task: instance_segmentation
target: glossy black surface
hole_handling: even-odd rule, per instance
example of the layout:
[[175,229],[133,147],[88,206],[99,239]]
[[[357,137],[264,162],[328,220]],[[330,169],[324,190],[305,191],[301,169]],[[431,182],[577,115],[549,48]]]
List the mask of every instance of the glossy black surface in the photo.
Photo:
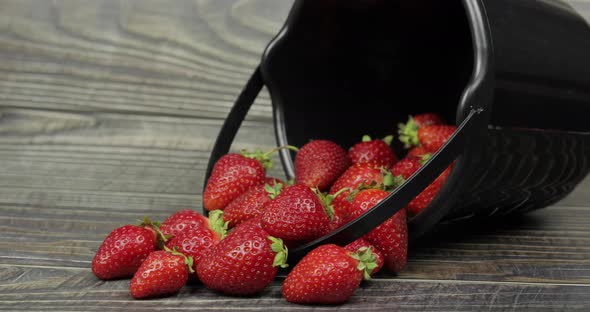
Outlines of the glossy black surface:
[[[396,130],[398,121],[407,119],[408,115],[415,112],[436,110],[450,121],[455,122],[456,106],[472,72],[473,56],[469,28],[460,3],[449,4],[432,1],[432,8],[426,11],[423,5],[390,1],[299,1],[299,15],[290,17],[286,38],[277,39],[267,50],[261,68],[272,97],[274,105],[282,107],[279,118],[284,126],[289,143],[300,146],[311,139],[332,138],[347,147],[359,140],[362,135],[384,136]],[[414,18],[417,14],[425,15],[422,20]]]
[[494,48],[495,60],[494,71],[496,82],[494,108],[492,112],[492,124],[502,126],[581,131],[587,133],[590,129],[590,116],[589,112],[590,98],[590,29],[585,20],[568,5],[561,1],[503,0],[485,0],[484,4],[488,18]]
[[[294,261],[316,245],[329,242],[346,243],[364,234],[401,208],[456,157],[453,172],[438,195],[423,212],[408,222],[412,241],[457,221],[480,217],[500,216],[544,207],[566,196],[588,172],[590,157],[590,74],[590,27],[567,5],[559,1],[499,1],[471,0],[410,2],[377,0],[339,1],[296,0],[282,31],[268,44],[259,67],[236,102],[221,131],[210,159],[209,169],[230,146],[236,131],[264,82],[272,96],[276,136],[279,145],[302,145],[313,139],[331,139],[348,148],[366,134],[377,137],[395,133],[397,124],[406,120],[408,115],[435,111],[451,123],[462,124],[462,128],[430,162],[385,200],[351,224],[334,233],[293,251]],[[287,175],[293,177],[293,154],[281,150],[281,158]],[[399,143],[393,147],[401,157],[404,153]]]
[[[559,1],[423,1],[416,3],[393,1],[317,1],[301,0],[296,2],[284,29],[265,51],[261,68],[265,82],[270,90],[275,111],[275,127],[279,144],[302,145],[312,139],[333,139],[348,149],[364,133],[380,136],[394,132],[396,123],[406,120],[408,114],[431,111],[439,113],[452,123],[458,123],[473,106],[487,107],[486,114],[491,114],[487,133],[473,133],[476,143],[465,147],[446,186],[428,209],[410,222],[411,237],[416,238],[429,231],[442,220],[454,220],[540,208],[565,196],[577,182],[587,174],[589,118],[590,28],[569,6]],[[506,148],[498,143],[504,132],[507,137],[520,129],[533,145]],[[563,158],[559,143],[572,137],[576,138],[577,156]],[[515,166],[527,179],[517,175],[495,174],[498,167]],[[292,156],[284,151],[282,158],[288,175],[293,175]],[[557,154],[540,161],[546,166],[528,160],[537,158],[538,149]],[[575,174],[566,175],[547,170],[547,166],[573,168]],[[490,129],[497,126],[510,127],[510,130]],[[546,130],[530,132],[530,128]],[[399,144],[394,148],[402,154]],[[578,117],[572,122],[572,112]]]

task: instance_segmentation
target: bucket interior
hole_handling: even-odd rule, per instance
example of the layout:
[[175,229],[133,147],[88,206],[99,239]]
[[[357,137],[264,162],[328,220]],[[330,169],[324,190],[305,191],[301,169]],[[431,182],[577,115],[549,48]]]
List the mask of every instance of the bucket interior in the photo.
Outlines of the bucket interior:
[[[275,105],[282,114],[281,118],[289,145],[301,146],[312,139],[331,139],[347,148],[358,142],[363,134],[379,137],[397,133],[397,124],[406,121],[409,115],[426,112],[438,112],[448,123],[454,123],[460,98],[473,72],[473,46],[468,20],[462,1],[392,1],[382,0],[322,1],[302,0],[298,10],[290,18],[286,34],[277,44],[269,45],[262,66]],[[393,147],[401,153],[400,143]]]

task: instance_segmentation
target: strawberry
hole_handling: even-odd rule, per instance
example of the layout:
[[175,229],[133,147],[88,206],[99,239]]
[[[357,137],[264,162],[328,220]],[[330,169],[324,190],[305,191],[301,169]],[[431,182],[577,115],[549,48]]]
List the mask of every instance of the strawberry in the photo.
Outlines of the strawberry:
[[265,171],[273,166],[269,155],[276,151],[285,148],[297,150],[297,148],[290,146],[276,148],[266,153],[258,150],[253,153],[243,151],[239,154],[232,153],[224,155],[215,164],[210,177],[206,185],[203,195],[203,206],[209,211],[219,209],[223,210],[229,203],[252,186],[265,183]]
[[147,258],[149,254],[157,249],[158,241],[158,234],[157,223],[153,223],[149,219],[145,218],[144,222],[140,226],[132,225],[127,225],[114,229],[102,242],[95,255],[92,262],[92,271],[94,275],[101,279],[106,280],[129,277],[133,276],[143,261]]
[[282,284],[282,294],[286,300],[293,303],[308,304],[339,304],[348,300],[359,286],[363,279],[370,279],[370,274],[376,266],[375,257],[369,249],[353,253],[342,247],[332,244],[326,244],[316,248],[303,257],[287,276]]
[[423,127],[418,130],[417,136],[420,143],[426,150],[433,153],[437,151],[441,148],[452,135],[456,131],[457,127],[453,125],[433,125],[429,126]]
[[424,113],[422,114],[415,115],[412,117],[410,117],[416,126],[420,128],[425,126],[436,125],[444,124],[442,117],[434,113]]
[[333,215],[333,210],[327,197],[320,193],[317,189],[313,190],[306,185],[299,184],[288,187],[284,190],[273,200],[266,204],[261,216],[261,222],[263,229],[273,236],[289,242],[305,242],[310,241],[323,235],[328,232],[328,226]]
[[[346,212],[342,210],[337,210],[334,206],[334,214],[331,221],[328,225],[327,230],[322,236],[326,234],[328,234],[336,230],[342,226],[348,223],[350,217],[348,213],[348,209]],[[287,244],[289,246],[293,246],[295,245]],[[342,200],[345,201],[347,200]]]
[[363,238],[360,238],[347,245],[343,247],[352,253],[357,252],[363,248],[370,248],[375,257],[377,266],[374,268],[370,274],[372,276],[376,274],[382,267],[384,263],[384,258],[382,253],[375,247]]
[[202,255],[219,242],[226,235],[227,229],[227,224],[224,223],[224,212],[220,210],[216,210],[209,213],[209,217],[206,225],[200,225],[189,228],[177,233],[166,242],[166,247],[172,250],[176,250],[188,257],[192,257],[194,265],[196,266],[202,257]]
[[[405,208],[395,214],[380,225],[362,237],[382,252],[385,261],[384,266],[389,270],[393,272],[400,272],[406,264],[407,258],[408,233],[406,212]],[[354,197],[351,205],[352,209],[351,215],[352,219],[357,218],[390,194],[386,191],[375,189],[365,189],[359,191]]]
[[351,165],[351,161],[346,151],[342,147],[335,143],[327,140],[313,140],[303,146],[295,156],[295,180],[297,184],[303,184],[313,188],[317,188],[322,191],[328,189],[333,182]]
[[223,209],[234,199],[244,192],[250,187],[264,182],[265,174],[265,169],[261,163],[257,160],[236,154],[227,154],[220,158],[216,163],[214,167],[210,178],[207,183],[203,196],[203,206],[209,211],[219,209]]
[[420,143],[417,137],[417,132],[420,128],[433,125],[440,125],[444,124],[443,120],[439,115],[432,113],[425,113],[417,115],[413,116],[410,116],[406,124],[400,123],[398,127],[399,138],[401,142],[405,144],[406,148],[413,146],[418,146]]
[[370,136],[366,135],[362,137],[362,142],[357,143],[349,150],[348,155],[353,164],[370,163],[387,168],[391,167],[397,159],[397,158],[390,146],[394,136],[388,136],[382,140],[372,140]]
[[431,154],[427,154],[420,157],[414,157],[412,156],[403,158],[398,162],[391,168],[391,173],[395,176],[400,176],[404,179],[407,179],[415,173],[431,156]]
[[426,154],[429,154],[429,150],[428,152],[423,146],[415,146],[409,150],[406,156],[407,157],[420,157]]
[[160,231],[168,237],[171,237],[179,234],[185,231],[199,227],[207,226],[209,222],[207,218],[201,214],[193,210],[188,209],[184,209],[174,213],[164,220],[160,226]]
[[[411,218],[426,208],[438,193],[446,181],[452,170],[452,165],[446,169],[430,184],[406,206],[407,212]],[[398,177],[398,184],[402,184],[420,168],[431,156],[431,154],[426,154],[421,157],[407,157],[401,160],[392,167],[392,174]]]
[[274,280],[279,267],[286,267],[287,251],[281,240],[271,236],[251,219],[236,227],[230,234],[214,247],[202,258],[197,267],[197,274],[199,278],[208,288],[232,295],[248,295],[257,293],[263,290]]
[[232,228],[247,220],[260,217],[261,212],[264,205],[276,197],[281,191],[284,185],[283,182],[275,183],[275,181],[271,181],[272,184],[257,185],[250,188],[231,202],[227,206],[224,210],[225,221],[229,223],[228,227]]
[[192,258],[186,256],[181,253],[169,249],[152,252],[142,264],[132,278],[129,289],[133,298],[137,299],[141,299],[164,296],[176,293],[186,284],[190,273],[192,272]]
[[[388,172],[380,167],[373,164],[364,163],[366,164],[355,164],[348,168],[336,181],[330,189],[329,193],[332,195],[341,190],[347,188],[351,190],[355,189],[363,183],[368,184],[374,182],[378,185],[382,184]],[[350,202],[346,199],[349,195],[351,191],[345,191],[335,197],[332,203],[335,213],[334,221],[339,222],[342,218],[345,223],[348,221],[350,208]],[[331,226],[333,229],[339,227],[337,223]]]
[[410,217],[417,215],[419,213],[426,208],[438,193],[448,178],[452,170],[452,166],[449,166],[429,185],[417,196],[406,206],[407,211]]

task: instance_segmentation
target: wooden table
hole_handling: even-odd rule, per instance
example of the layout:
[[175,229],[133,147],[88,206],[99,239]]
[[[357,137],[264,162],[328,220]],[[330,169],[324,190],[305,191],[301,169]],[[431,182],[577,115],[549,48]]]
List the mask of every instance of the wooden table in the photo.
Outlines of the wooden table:
[[[177,296],[157,300],[133,301],[128,292],[128,280],[104,282],[94,277],[88,268],[97,247],[111,229],[147,215],[160,220],[180,208],[200,209],[203,174],[213,142],[232,103],[257,62],[264,47],[281,25],[292,2],[288,0],[62,1],[1,0],[0,11],[0,311],[67,311],[226,310],[313,309],[286,303],[280,295],[280,278],[261,295],[246,299],[222,296],[199,286],[187,287]],[[465,228],[411,248],[408,268],[397,276],[384,275],[364,284],[341,310],[460,311],[546,311],[590,311],[590,180],[586,180],[566,199],[556,205],[501,224]],[[266,149],[274,145],[269,95],[264,92],[252,109],[236,141],[234,149],[257,146]],[[590,0],[569,1],[590,19]],[[282,177],[280,167],[270,173]]]

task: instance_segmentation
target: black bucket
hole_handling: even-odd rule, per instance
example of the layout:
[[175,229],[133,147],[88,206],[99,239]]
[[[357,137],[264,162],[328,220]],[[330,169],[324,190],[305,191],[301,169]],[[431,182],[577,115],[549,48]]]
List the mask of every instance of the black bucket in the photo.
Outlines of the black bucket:
[[[403,185],[364,215],[333,233],[290,252],[296,260],[318,244],[331,243],[344,244],[362,236],[402,208],[455,160],[453,171],[442,190],[426,209],[409,221],[410,239],[414,240],[444,224],[480,217],[486,218],[524,212],[547,206],[563,198],[587,175],[590,165],[590,26],[570,6],[560,1],[546,0],[457,0],[453,1],[335,0],[296,0],[283,28],[267,47],[260,64],[240,95],[222,128],[211,156],[206,178],[210,176],[214,163],[228,151],[242,120],[263,85],[267,86],[272,100],[277,144],[301,146],[313,139],[330,139],[347,148],[359,140],[361,135],[384,136],[394,132],[398,123],[407,120],[409,114],[435,112],[459,128],[440,151]],[[287,176],[293,177],[293,153],[283,150],[281,157]]]

